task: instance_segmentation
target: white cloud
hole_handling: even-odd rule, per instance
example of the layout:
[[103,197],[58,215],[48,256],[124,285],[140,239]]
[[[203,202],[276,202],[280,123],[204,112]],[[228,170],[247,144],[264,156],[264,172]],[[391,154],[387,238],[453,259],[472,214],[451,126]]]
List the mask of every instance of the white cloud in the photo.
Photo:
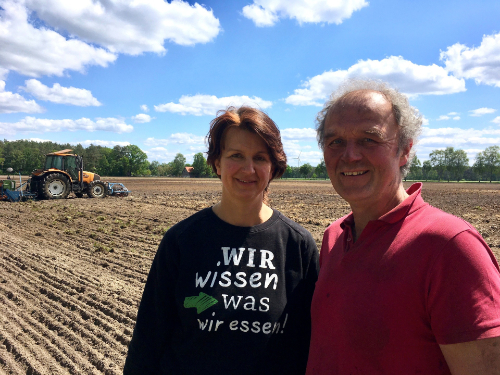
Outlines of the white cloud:
[[[457,115],[460,113],[455,112],[451,112],[446,115],[442,115],[437,118],[437,121],[450,120],[450,119],[455,120],[460,120],[460,116]],[[428,121],[427,120],[427,124],[423,124],[426,125],[428,125]]]
[[83,118],[75,120],[69,119],[58,120],[48,119],[40,119],[28,116],[18,122],[10,123],[0,122],[0,134],[15,134],[19,132],[34,132],[39,133],[69,131],[87,131],[91,132],[96,131],[106,131],[120,133],[129,132],[133,131],[133,126],[128,125],[121,120],[116,118],[98,118],[94,121],[87,118]]
[[82,146],[87,147],[91,146],[90,145],[106,147],[112,148],[117,145],[123,147],[130,145],[130,143],[128,142],[114,141],[94,140],[86,140],[82,142],[79,142]]
[[128,0],[81,0],[77,1],[59,0],[25,0],[28,7],[36,12],[38,17],[55,28],[67,31],[85,41],[103,46],[113,53],[122,53],[137,55],[144,52],[165,53],[164,42],[167,40],[180,45],[193,45],[197,43],[206,43],[214,39],[221,30],[219,20],[213,16],[213,12],[198,4],[190,5],[187,1],[175,0],[169,2],[162,0],[134,1]]
[[477,84],[481,83],[498,87],[500,87],[500,33],[493,35],[484,35],[480,46],[475,48],[470,48],[462,44],[457,43],[447,48],[447,50],[440,53],[440,60],[444,61],[447,70],[451,72],[457,77],[461,78],[474,79]]
[[145,112],[149,112],[149,110],[148,106],[144,104],[145,105],[142,105],[140,106],[141,110]]
[[422,126],[426,126],[429,125],[429,120],[424,116],[422,116]]
[[439,128],[437,129],[423,128],[423,132],[421,138],[418,143],[419,148],[422,146],[430,147],[433,149],[451,146],[456,148],[475,147],[479,148],[483,147],[484,148],[490,145],[500,144],[500,129],[476,129],[472,128],[468,129],[453,128],[450,127],[446,128]]
[[434,64],[429,66],[417,65],[400,57],[392,56],[380,61],[376,60],[361,60],[347,70],[327,71],[310,79],[301,86],[305,87],[294,90],[294,94],[285,99],[286,103],[294,105],[309,105],[322,106],[331,93],[344,81],[349,78],[358,78],[379,79],[387,82],[409,96],[426,95],[439,95],[455,93],[465,91],[465,81],[449,75],[445,69]]
[[496,118],[491,121],[492,122],[500,125],[500,116],[497,116]]
[[5,81],[0,81],[0,113],[16,113],[20,112],[29,113],[39,113],[44,112],[44,108],[40,106],[33,100],[26,100],[25,98],[18,94],[6,91],[5,90]]
[[[74,70],[82,72],[86,66],[95,65],[105,67],[116,59],[116,55],[103,49],[92,46],[76,39],[67,39],[56,32],[47,28],[35,28],[27,19],[31,14],[23,4],[24,0],[3,0],[0,10],[0,64],[1,70],[13,70],[28,76],[53,75],[62,76],[65,70]],[[74,2],[67,2],[68,6],[77,4]]]
[[161,139],[149,138],[143,143],[147,146],[165,146],[171,144],[184,144],[188,145],[199,144],[204,144],[205,138],[204,136],[198,136],[193,134],[185,133],[173,133],[170,137],[166,139]]
[[30,138],[27,140],[40,143],[47,142],[54,142],[51,140],[44,139],[38,138]]
[[280,130],[281,136],[283,140],[294,140],[311,141],[315,141],[316,139],[316,130],[311,128],[289,128],[287,129],[282,129]]
[[151,121],[152,119],[152,117],[146,114],[139,114],[135,116],[132,116],[132,120],[137,123],[147,123]]
[[368,6],[368,2],[364,0],[339,0],[335,1],[327,0],[317,0],[313,1],[305,0],[254,0],[253,4],[243,7],[243,15],[247,18],[251,19],[258,27],[268,26],[272,26],[281,18],[285,18],[296,19],[300,24],[305,23],[331,23],[340,24],[346,19],[350,18],[353,12]]
[[478,109],[468,111],[471,113],[470,116],[477,117],[487,114],[490,114],[496,112],[496,109],[495,109],[483,107]]
[[204,95],[198,94],[193,96],[183,95],[176,104],[172,102],[153,106],[157,112],[166,112],[179,113],[183,115],[189,114],[198,116],[205,115],[215,115],[218,110],[226,109],[230,105],[235,106],[248,105],[264,109],[271,106],[272,102],[264,100],[258,97],[238,96],[223,97],[219,98],[213,95]]
[[22,89],[36,97],[37,99],[62,104],[68,104],[85,107],[88,106],[100,106],[101,104],[92,94],[89,90],[72,87],[62,87],[60,84],[56,83],[50,88],[34,78],[29,80],[25,81],[26,87],[21,87]]
[[163,147],[154,147],[153,149],[143,151],[147,154],[149,162],[150,161],[154,161],[155,160],[160,162],[160,163],[172,161],[175,157],[177,153],[177,152],[173,151],[169,151],[169,150]]

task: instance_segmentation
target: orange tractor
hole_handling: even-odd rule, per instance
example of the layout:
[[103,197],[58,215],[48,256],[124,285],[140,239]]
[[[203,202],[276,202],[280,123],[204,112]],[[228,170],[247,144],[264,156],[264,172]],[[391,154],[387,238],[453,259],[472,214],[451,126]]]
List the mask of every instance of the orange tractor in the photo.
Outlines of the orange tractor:
[[40,199],[64,199],[72,192],[78,197],[82,197],[85,193],[91,198],[103,198],[108,195],[127,196],[129,192],[123,184],[119,183],[102,182],[99,175],[94,173],[88,172],[83,170],[83,158],[77,154],[72,154],[70,148],[52,153],[46,155],[44,168],[33,171],[27,185],[26,190]]

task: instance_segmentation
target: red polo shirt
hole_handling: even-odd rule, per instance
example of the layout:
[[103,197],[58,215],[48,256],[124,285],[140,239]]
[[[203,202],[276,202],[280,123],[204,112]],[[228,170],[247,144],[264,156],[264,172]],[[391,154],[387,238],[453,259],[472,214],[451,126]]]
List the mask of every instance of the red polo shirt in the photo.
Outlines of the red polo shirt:
[[320,272],[312,303],[312,333],[307,375],[327,374],[450,374],[449,370],[438,344],[450,344],[500,336],[500,275],[498,265],[490,249],[476,230],[467,222],[433,207],[424,202],[420,195],[422,184],[414,184],[406,192],[411,195],[394,209],[376,220],[369,222],[357,241],[353,244],[351,228],[353,221],[352,213],[330,225],[325,232],[320,257]]

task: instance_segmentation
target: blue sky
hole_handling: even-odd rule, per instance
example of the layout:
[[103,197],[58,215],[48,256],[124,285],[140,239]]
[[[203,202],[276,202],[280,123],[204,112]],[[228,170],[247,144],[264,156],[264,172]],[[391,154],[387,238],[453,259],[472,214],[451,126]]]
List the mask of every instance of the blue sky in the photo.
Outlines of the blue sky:
[[331,92],[346,78],[361,77],[386,80],[410,96],[410,102],[423,114],[425,128],[417,146],[418,158],[425,161],[432,150],[452,146],[466,151],[472,164],[476,153],[492,145],[500,145],[500,4],[498,0],[471,1],[333,0],[247,0],[194,2],[153,0],[0,0],[0,138],[9,140],[28,139],[85,145],[96,144],[107,146],[134,144],[146,152],[150,161],[170,162],[179,151],[191,162],[194,153],[206,151],[204,139],[216,111],[231,105],[249,104],[264,109],[279,126],[290,165],[307,163],[318,164],[322,155],[315,140],[314,119]]

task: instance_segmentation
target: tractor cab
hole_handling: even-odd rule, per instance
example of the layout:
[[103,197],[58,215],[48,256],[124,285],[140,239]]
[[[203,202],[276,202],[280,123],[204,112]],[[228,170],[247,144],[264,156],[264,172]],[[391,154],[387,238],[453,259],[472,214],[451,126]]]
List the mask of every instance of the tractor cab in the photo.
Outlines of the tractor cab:
[[66,172],[68,174],[72,181],[80,181],[80,173],[83,169],[83,162],[82,158],[77,155],[68,154],[64,155],[58,154],[47,154],[46,157],[44,169],[45,171],[54,170],[58,170]]

